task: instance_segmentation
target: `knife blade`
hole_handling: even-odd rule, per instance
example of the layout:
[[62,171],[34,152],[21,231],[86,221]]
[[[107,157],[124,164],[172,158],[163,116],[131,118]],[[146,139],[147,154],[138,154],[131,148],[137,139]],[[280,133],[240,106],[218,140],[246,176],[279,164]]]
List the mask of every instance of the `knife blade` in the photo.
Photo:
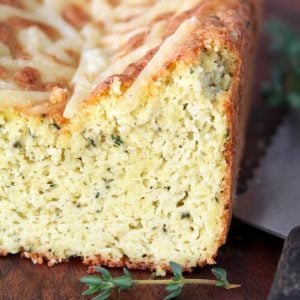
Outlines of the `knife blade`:
[[235,217],[245,222],[265,231],[282,238],[286,238],[290,231],[295,227],[300,224],[300,110],[293,110],[286,118],[278,130],[274,137],[271,145],[257,170],[254,173],[253,180],[249,183],[247,192],[239,197],[235,203],[234,212]]

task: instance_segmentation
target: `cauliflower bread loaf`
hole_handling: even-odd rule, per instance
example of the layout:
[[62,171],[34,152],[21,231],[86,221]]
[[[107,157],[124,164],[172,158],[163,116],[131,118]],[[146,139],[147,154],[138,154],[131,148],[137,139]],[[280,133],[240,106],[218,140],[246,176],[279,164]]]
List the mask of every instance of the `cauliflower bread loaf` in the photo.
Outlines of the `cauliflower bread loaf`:
[[39,264],[45,260],[51,265],[74,256],[83,257],[83,263],[134,268],[167,269],[170,260],[180,263],[187,269],[208,263],[213,263],[218,249],[225,241],[231,217],[232,200],[242,145],[261,4],[259,0],[84,0],[66,1],[2,0],[0,6],[0,249],[2,255],[19,252]]

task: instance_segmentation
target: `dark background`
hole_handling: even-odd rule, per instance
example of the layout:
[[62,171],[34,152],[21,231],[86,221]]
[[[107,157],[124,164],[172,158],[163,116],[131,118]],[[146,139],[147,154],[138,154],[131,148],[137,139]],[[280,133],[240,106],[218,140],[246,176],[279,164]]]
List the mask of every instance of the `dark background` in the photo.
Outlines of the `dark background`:
[[[217,266],[225,268],[228,273],[228,277],[231,282],[243,284],[241,288],[228,291],[215,287],[189,286],[185,288],[182,294],[178,299],[210,299],[227,300],[244,299],[255,300],[266,299],[271,285],[283,244],[282,240],[278,239],[233,219],[227,244],[220,250]],[[16,256],[0,257],[0,299],[10,300],[15,299],[29,300],[34,299],[60,300],[71,299],[81,299],[81,292],[85,289],[84,285],[79,283],[78,279],[86,274],[87,267],[81,264],[80,259],[72,259],[70,263],[65,263],[49,268],[44,265],[35,266],[28,260]],[[266,149],[271,137],[284,115],[284,111],[270,108],[262,102],[259,93],[259,87],[263,79],[267,77],[268,64],[272,63],[266,52],[267,40],[263,36],[259,45],[258,65],[253,100],[253,104],[249,122],[244,159],[242,164],[239,185],[240,193],[247,188],[246,182],[251,178],[253,170],[257,167]],[[274,15],[286,20],[297,28],[300,28],[300,0],[265,0],[265,20]],[[145,300],[162,299],[165,294],[164,287],[146,286],[148,287],[137,287],[131,291],[113,295],[112,299],[141,299]],[[207,278],[213,278],[209,266],[196,271],[188,277]],[[133,276],[137,278],[149,278],[149,272],[132,271]],[[122,270],[116,269],[111,272],[115,275],[120,275]]]

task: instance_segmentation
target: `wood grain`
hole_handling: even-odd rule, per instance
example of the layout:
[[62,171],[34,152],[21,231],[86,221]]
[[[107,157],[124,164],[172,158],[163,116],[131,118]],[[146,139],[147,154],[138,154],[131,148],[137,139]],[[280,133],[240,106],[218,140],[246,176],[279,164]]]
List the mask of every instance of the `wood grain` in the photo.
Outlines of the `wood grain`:
[[[240,300],[244,299],[255,300],[266,299],[270,288],[282,247],[282,241],[267,234],[252,228],[233,219],[227,245],[220,250],[217,266],[224,267],[228,272],[229,281],[242,284],[242,288],[229,291],[213,287],[191,286],[185,288],[180,298],[192,300],[201,299]],[[28,260],[12,255],[5,258],[0,258],[0,299],[7,300],[21,299],[26,300],[38,299],[53,300],[81,299],[81,293],[85,287],[77,280],[85,274],[87,267],[81,264],[80,259],[72,259],[69,263],[65,263],[49,268],[44,265],[35,266]],[[245,189],[245,182],[252,174],[251,170],[259,164],[259,160],[265,149],[265,145],[281,118],[283,112],[279,110],[272,110],[263,104],[257,91],[254,104],[247,137],[245,156],[242,166],[240,181],[240,190]],[[284,18],[299,28],[300,22],[300,0],[266,0],[266,18],[273,14]],[[136,287],[134,291],[113,294],[112,299],[136,300],[141,299],[146,300],[163,299],[165,292],[163,287]],[[266,71],[269,61],[265,51],[266,40],[262,38],[259,48],[258,66],[255,90],[258,91],[260,83],[267,75]],[[208,278],[213,278],[209,267],[197,270],[187,277]],[[150,273],[140,271],[132,271],[133,276],[137,278],[148,278]],[[115,275],[121,274],[121,270],[117,269],[111,271]]]

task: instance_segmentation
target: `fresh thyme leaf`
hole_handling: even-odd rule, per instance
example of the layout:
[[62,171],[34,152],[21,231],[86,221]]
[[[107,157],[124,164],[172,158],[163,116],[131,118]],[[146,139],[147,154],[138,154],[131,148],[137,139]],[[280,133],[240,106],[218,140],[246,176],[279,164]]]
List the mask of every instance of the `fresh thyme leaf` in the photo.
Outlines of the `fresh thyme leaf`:
[[173,299],[180,295],[181,291],[182,291],[182,287],[179,286],[179,288],[173,291],[167,296],[163,299],[166,300],[168,300]]
[[281,21],[274,19],[267,23],[266,28],[266,32],[270,35],[271,44],[269,49],[270,53],[274,58],[274,63],[270,69],[270,80],[262,85],[262,94],[266,100],[272,107],[287,106],[291,108],[300,107],[300,37],[298,33],[289,26]]
[[131,278],[131,275],[129,271],[125,268],[123,268],[123,271],[125,275]]
[[132,279],[130,277],[124,276],[120,276],[122,277],[119,277],[112,279],[112,283],[117,287],[124,289],[128,289],[128,288],[132,287],[133,283]]
[[214,268],[213,267],[212,272],[216,277],[217,279],[216,286],[221,287],[225,287],[225,288],[229,286],[229,283],[227,279],[227,273],[224,269],[220,268]]
[[183,269],[180,265],[175,262],[170,261],[169,264],[175,277],[176,279],[176,277],[181,278],[182,276]]
[[90,276],[85,276],[80,279],[80,282],[90,285],[101,285],[103,282],[100,277],[99,277],[96,275],[88,275]]
[[103,278],[108,281],[109,279],[110,281],[112,277],[111,276],[110,272],[104,268],[99,266],[97,266],[96,268],[95,266],[95,271],[102,274]]
[[111,295],[112,291],[112,289],[109,289],[105,290],[97,296],[92,299],[93,300],[104,300],[108,299]]
[[84,296],[86,296],[91,295],[97,292],[101,289],[101,286],[96,286],[90,285],[88,289],[81,294]]
[[169,286],[168,284],[166,288],[164,288],[168,291],[171,291],[178,290],[178,284],[169,284]]

